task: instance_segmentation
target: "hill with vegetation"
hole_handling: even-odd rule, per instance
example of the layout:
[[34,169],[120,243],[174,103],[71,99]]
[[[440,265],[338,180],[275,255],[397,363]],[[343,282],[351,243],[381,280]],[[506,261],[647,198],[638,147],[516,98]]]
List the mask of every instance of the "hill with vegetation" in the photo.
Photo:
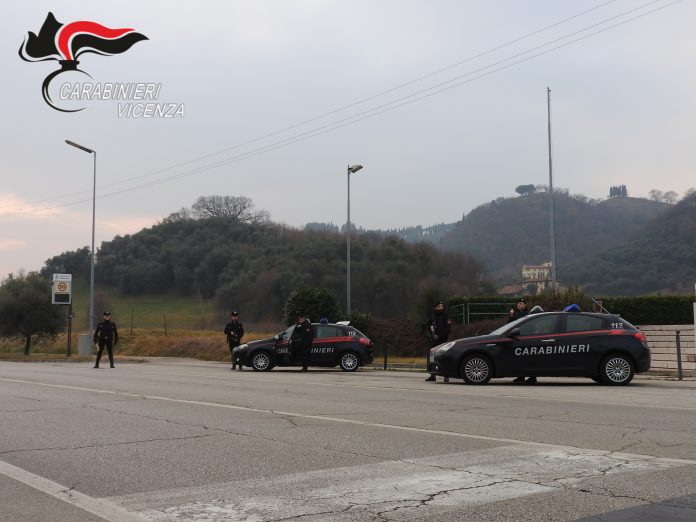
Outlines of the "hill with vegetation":
[[[550,260],[549,233],[549,202],[547,193],[537,192],[513,198],[501,198],[475,208],[442,237],[441,244],[442,248],[475,256],[483,262],[498,283],[514,282],[519,280],[522,265],[539,264]],[[625,197],[613,198],[601,201],[593,201],[583,196],[574,196],[559,190],[555,195],[555,229],[557,265],[560,273],[565,266],[590,253],[601,251],[634,234],[671,206],[661,202],[637,198]]]
[[[117,288],[122,295],[176,296],[215,300],[220,309],[241,309],[247,321],[280,320],[285,302],[293,290],[308,286],[326,288],[342,301],[346,290],[346,253],[345,236],[329,233],[301,231],[266,221],[246,221],[230,215],[206,216],[192,215],[180,211],[158,224],[131,235],[119,236],[102,244],[98,251],[95,275],[98,287]],[[406,316],[421,291],[438,287],[444,293],[479,294],[491,291],[491,285],[483,265],[467,254],[442,251],[429,244],[411,244],[394,237],[385,237],[378,234],[361,234],[351,241],[351,308],[383,317]],[[86,275],[89,271],[89,256],[86,248],[56,256],[46,262],[45,273],[69,273]]]
[[652,293],[691,293],[696,279],[696,205],[696,193],[667,209],[653,220],[631,233],[624,231],[616,236],[612,245],[602,250],[591,251],[559,268],[559,278],[572,284],[579,284],[588,292],[594,292],[606,295],[640,295]]

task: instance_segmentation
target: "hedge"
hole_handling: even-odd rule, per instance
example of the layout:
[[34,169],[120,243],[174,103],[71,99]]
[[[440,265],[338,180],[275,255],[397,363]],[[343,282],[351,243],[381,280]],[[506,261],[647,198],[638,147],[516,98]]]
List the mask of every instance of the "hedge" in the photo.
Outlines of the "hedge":
[[[687,295],[670,295],[662,296],[656,296],[596,298],[608,312],[619,315],[628,321],[636,325],[647,324],[655,325],[666,324],[694,324],[693,307],[694,297]],[[469,305],[476,313],[491,312],[485,315],[470,315],[471,322],[482,320],[489,320],[502,317],[498,314],[506,312],[509,305],[517,301],[516,297],[493,296],[475,297],[451,296],[446,302],[451,317],[457,322],[461,322],[462,318],[461,311],[463,305]],[[545,311],[562,310],[565,305],[576,303],[585,311],[593,311],[592,299],[576,288],[571,288],[556,294],[546,293],[535,295],[525,296],[529,309],[536,305],[540,305]],[[474,305],[482,303],[506,303],[500,305],[488,307],[478,307]]]

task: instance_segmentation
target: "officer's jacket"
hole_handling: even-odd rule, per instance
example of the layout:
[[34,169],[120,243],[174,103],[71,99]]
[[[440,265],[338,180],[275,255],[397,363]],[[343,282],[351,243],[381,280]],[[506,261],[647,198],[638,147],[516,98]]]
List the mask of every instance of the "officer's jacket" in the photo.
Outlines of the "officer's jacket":
[[233,335],[240,341],[244,334],[244,329],[241,321],[231,321],[226,324],[224,332],[227,336]]
[[313,335],[311,323],[307,319],[302,323],[296,325],[291,336],[291,341],[294,346],[299,346],[308,347],[312,345]]
[[525,307],[525,309],[521,311],[517,309],[516,308],[513,314],[512,314],[508,320],[508,323],[512,322],[523,317],[528,316],[529,312]]
[[429,324],[435,326],[435,334],[440,338],[444,338],[448,337],[450,332],[451,326],[451,322],[448,317],[447,313],[443,311],[439,313],[436,312],[431,318]]
[[113,340],[115,344],[118,340],[118,334],[116,324],[110,320],[108,321],[103,321],[99,322],[96,329],[94,333],[94,342],[103,341]]

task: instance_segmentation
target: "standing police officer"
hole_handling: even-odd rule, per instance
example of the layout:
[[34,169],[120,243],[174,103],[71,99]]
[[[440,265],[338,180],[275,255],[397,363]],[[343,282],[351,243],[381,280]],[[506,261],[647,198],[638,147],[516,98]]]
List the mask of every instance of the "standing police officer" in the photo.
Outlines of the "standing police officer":
[[[530,313],[527,307],[526,302],[524,298],[520,298],[516,305],[516,309],[510,309],[508,323],[509,323],[526,316]],[[525,376],[521,376],[514,379],[512,383],[525,383]],[[529,384],[536,384],[537,382],[536,377],[529,377],[526,382]]]
[[[234,348],[240,345],[241,340],[244,334],[244,329],[241,321],[239,321],[237,310],[230,313],[230,320],[226,325],[224,330],[230,351],[231,352],[232,366],[231,370],[236,370],[236,362],[233,353]],[[240,371],[242,367],[240,363]]]
[[[434,313],[431,317],[428,324],[428,338],[430,342],[430,348],[447,342],[451,327],[451,321],[448,317],[443,302],[438,302],[434,309]],[[432,372],[426,381],[436,381],[436,374]],[[445,377],[443,382],[449,382],[449,378]]]
[[111,314],[108,310],[103,313],[103,319],[98,324],[93,337],[94,343],[98,343],[98,351],[94,368],[99,368],[99,363],[105,347],[107,348],[110,363],[110,367],[114,369],[113,352],[113,347],[118,341],[118,334],[116,324],[111,321]]
[[299,314],[297,323],[291,335],[290,340],[293,358],[297,359],[301,357],[303,364],[302,371],[307,371],[308,364],[310,355],[313,337],[313,333],[311,323],[303,314]]

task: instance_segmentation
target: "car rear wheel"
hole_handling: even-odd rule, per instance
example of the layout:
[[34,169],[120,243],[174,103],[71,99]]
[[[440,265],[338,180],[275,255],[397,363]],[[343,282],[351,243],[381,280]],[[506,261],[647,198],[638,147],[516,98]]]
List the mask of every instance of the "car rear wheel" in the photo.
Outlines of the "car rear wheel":
[[603,383],[609,385],[615,385],[619,386],[628,384],[632,379],[634,375],[634,366],[632,361],[629,357],[619,354],[613,354],[606,357],[602,362],[600,368],[600,376]]
[[492,376],[492,365],[489,359],[484,356],[475,354],[467,357],[462,361],[460,368],[460,374],[466,383],[481,385],[486,384]]
[[353,352],[345,352],[340,358],[339,363],[340,367],[343,371],[350,372],[356,371],[360,365],[360,361],[358,355]]
[[266,351],[261,351],[253,354],[251,360],[251,364],[252,368],[256,371],[269,371],[273,367],[270,355]]

